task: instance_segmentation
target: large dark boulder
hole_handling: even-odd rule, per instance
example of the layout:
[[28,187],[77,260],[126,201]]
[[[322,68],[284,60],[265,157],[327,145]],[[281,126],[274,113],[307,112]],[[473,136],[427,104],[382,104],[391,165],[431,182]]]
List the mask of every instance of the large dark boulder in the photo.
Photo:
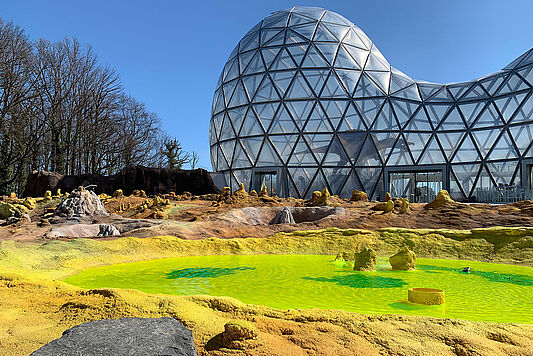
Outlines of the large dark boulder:
[[125,355],[167,355],[196,356],[197,354],[194,343],[192,332],[174,319],[166,317],[162,318],[135,318],[109,319],[83,323],[65,331],[61,337],[45,345],[31,354],[35,356],[108,355],[120,356]]
[[43,196],[47,190],[54,192],[59,188],[64,192],[70,192],[80,186],[96,185],[95,192],[99,194],[104,193],[111,195],[116,189],[122,189],[125,195],[129,195],[135,190],[144,190],[148,195],[172,193],[181,194],[186,191],[196,195],[219,193],[218,189],[214,184],[209,172],[203,169],[188,170],[161,168],[152,168],[140,166],[125,167],[117,174],[108,176],[91,174],[77,175],[63,175],[58,173],[43,171],[34,171],[28,177],[25,189],[24,196]]

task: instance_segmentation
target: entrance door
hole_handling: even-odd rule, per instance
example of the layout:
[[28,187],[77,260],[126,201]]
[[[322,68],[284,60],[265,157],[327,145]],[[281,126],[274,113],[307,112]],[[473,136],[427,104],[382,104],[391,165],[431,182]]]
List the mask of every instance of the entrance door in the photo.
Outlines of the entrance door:
[[393,197],[407,198],[410,202],[423,203],[427,203],[434,200],[437,194],[442,188],[443,176],[442,171],[425,171],[389,172],[389,191]]
[[268,194],[272,196],[272,195],[277,194],[277,172],[255,172],[254,182],[254,189],[259,192],[266,186]]

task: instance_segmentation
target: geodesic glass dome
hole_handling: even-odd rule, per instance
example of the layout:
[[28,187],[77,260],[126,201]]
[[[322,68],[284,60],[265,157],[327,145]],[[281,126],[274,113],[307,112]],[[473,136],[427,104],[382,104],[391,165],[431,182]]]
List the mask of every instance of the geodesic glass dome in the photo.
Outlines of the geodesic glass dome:
[[473,81],[443,85],[416,81],[391,66],[364,32],[341,15],[319,8],[295,7],[274,13],[261,21],[244,36],[231,53],[218,82],[214,96],[210,129],[211,158],[214,171],[224,174],[227,185],[235,189],[242,182],[247,189],[260,189],[264,185],[280,196],[309,197],[313,191],[327,187],[334,194],[346,197],[355,189],[363,190],[373,198],[383,198],[385,191],[417,201],[429,201],[441,189],[448,189],[455,199],[493,199],[494,191],[530,189],[533,160],[533,100],[531,96],[533,80],[533,51],[528,51],[501,71]]

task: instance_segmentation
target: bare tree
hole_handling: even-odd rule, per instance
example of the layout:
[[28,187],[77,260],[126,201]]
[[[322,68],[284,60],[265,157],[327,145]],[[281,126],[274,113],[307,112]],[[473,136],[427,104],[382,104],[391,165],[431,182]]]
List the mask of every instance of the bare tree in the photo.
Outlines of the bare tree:
[[182,147],[180,143],[177,139],[170,139],[166,138],[163,143],[163,147],[161,149],[161,154],[166,161],[167,167],[172,169],[176,168],[181,169],[185,164],[189,163],[191,159],[189,154],[183,151]]
[[191,170],[195,170],[195,169],[199,167],[197,167],[199,160],[199,154],[195,151],[193,150],[190,157],[190,164]]

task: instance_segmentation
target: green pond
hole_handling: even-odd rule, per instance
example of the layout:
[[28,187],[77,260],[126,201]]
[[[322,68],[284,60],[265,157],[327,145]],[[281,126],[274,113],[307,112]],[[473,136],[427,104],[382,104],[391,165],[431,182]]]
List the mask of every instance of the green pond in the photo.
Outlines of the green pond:
[[[116,288],[135,289],[148,293],[157,293],[179,295],[197,295],[230,296],[245,303],[258,304],[281,309],[304,308],[339,309],[359,313],[424,315],[482,321],[526,323],[533,323],[533,268],[529,267],[456,260],[417,259],[417,269],[413,271],[392,271],[386,259],[379,259],[375,271],[367,272],[353,271],[347,262],[334,262],[332,256],[320,255],[265,255],[231,256],[203,256],[162,259],[92,268],[67,278],[65,282],[84,288]],[[438,288],[446,292],[446,304],[438,306],[417,305],[407,302],[407,290],[412,287]],[[462,269],[468,265],[472,273],[463,273]]]

